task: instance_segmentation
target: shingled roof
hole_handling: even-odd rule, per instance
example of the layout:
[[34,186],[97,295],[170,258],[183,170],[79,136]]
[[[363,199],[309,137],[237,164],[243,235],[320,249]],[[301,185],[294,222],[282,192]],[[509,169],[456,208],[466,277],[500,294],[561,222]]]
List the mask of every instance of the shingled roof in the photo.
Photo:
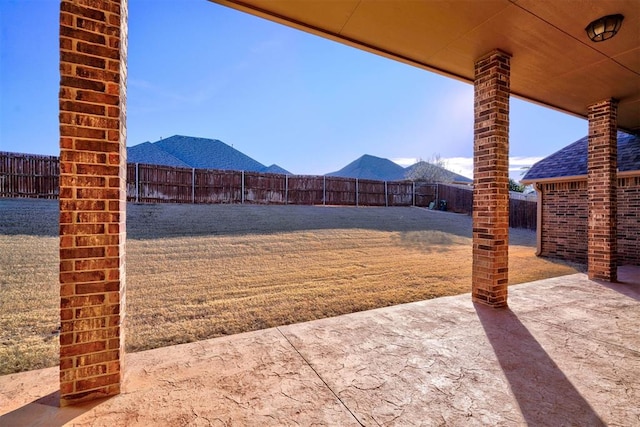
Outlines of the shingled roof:
[[268,167],[219,140],[179,135],[175,135],[152,143],[147,142],[127,148],[128,162],[193,168],[252,171],[257,172],[287,174],[291,173],[275,164]]
[[[526,174],[522,180],[524,182],[534,182],[539,180],[575,176],[587,176],[587,165],[588,137],[585,137],[534,164]],[[618,171],[640,171],[640,136],[628,134],[624,132],[619,131],[617,135],[618,141]]]
[[327,174],[327,176],[331,176],[374,180],[389,181],[403,180],[405,172],[404,168],[388,159],[365,154],[341,169]]

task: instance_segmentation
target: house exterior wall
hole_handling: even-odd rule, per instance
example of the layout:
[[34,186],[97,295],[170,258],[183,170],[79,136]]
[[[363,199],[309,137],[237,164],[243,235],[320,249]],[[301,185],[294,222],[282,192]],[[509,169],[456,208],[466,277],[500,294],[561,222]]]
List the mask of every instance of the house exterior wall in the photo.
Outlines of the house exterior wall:
[[[542,218],[540,255],[572,261],[586,264],[588,256],[587,237],[588,229],[588,202],[587,183],[586,179],[580,181],[558,182],[548,182],[539,185],[543,194],[542,201]],[[640,176],[618,178],[617,201],[617,250],[618,264],[640,265]]]
[[617,234],[618,264],[621,265],[625,264],[640,265],[640,176],[623,178],[618,180],[617,201],[618,205],[617,224]]
[[587,263],[587,242],[588,208],[587,183],[586,179],[582,181],[548,183],[542,184],[542,240],[541,255],[583,263]]

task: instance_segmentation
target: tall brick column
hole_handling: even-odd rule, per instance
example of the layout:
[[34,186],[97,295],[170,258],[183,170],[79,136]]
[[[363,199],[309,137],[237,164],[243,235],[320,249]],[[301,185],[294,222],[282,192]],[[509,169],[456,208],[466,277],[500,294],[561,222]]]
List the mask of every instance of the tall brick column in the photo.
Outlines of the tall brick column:
[[119,393],[123,369],[124,343],[122,326],[124,317],[125,277],[126,145],[125,109],[126,99],[127,0],[62,0],[60,18],[60,158],[60,292],[61,299],[60,368],[60,393],[62,406]]
[[588,232],[588,278],[615,282],[617,278],[617,239],[616,235],[617,227],[616,217],[617,213],[617,101],[609,99],[590,106],[588,112],[589,129],[588,142],[588,205],[589,209]]
[[479,302],[495,307],[507,306],[509,215],[508,167],[510,72],[510,54],[496,50],[479,59],[475,65],[474,98],[474,171],[472,297],[474,302]]

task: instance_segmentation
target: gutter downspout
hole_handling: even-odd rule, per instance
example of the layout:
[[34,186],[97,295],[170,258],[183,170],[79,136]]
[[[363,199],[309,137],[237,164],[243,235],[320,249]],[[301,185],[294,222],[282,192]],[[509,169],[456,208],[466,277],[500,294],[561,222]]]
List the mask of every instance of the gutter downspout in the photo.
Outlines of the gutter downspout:
[[537,247],[535,255],[537,256],[541,256],[542,250],[542,228],[543,220],[542,216],[543,210],[543,186],[539,183],[534,183],[534,187],[536,191],[537,195],[537,220],[536,229]]

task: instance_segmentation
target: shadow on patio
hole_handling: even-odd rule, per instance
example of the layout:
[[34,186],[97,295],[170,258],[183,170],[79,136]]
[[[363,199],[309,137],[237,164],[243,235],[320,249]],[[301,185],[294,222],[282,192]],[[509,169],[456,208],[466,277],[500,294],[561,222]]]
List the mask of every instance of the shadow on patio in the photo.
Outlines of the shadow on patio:
[[497,310],[481,305],[476,305],[476,311],[487,336],[509,385],[512,395],[516,400],[527,425],[535,426],[546,425],[572,425],[576,424],[593,426],[604,425],[603,421],[535,338],[511,309]]
[[469,294],[419,302],[127,355],[127,370],[122,395],[88,405],[57,408],[58,368],[52,368],[0,377],[0,425],[283,425],[526,425],[636,425],[640,423],[640,389],[640,277],[640,267],[620,268],[620,284],[605,284],[589,281],[583,273],[510,287],[509,310],[495,310],[471,304]]

